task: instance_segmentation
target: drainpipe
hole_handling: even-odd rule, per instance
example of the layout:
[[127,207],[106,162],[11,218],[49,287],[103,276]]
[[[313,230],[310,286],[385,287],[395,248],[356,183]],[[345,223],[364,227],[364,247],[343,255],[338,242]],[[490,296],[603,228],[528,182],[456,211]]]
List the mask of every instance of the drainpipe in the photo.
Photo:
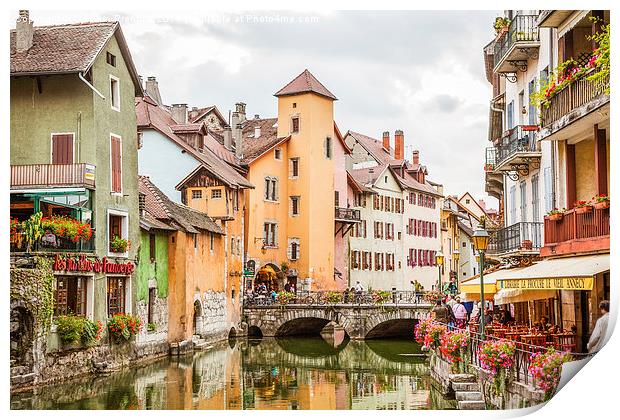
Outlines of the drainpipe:
[[82,73],[80,72],[78,75],[80,79],[81,80],[94,92],[100,97],[105,100],[105,97],[89,82],[84,78]]

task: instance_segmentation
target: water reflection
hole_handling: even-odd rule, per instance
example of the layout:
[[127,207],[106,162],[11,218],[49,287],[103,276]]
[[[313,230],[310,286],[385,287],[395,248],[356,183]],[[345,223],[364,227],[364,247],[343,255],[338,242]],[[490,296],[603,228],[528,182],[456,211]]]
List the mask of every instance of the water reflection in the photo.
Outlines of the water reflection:
[[105,377],[87,378],[11,396],[11,407],[15,409],[270,409],[428,409],[453,408],[453,404],[442,399],[440,394],[433,388],[425,358],[419,356],[420,350],[416,344],[405,340],[375,340],[366,342],[346,341],[336,347],[320,338],[266,338],[259,340],[232,340],[210,350],[184,357],[165,359],[140,367],[129,369]]

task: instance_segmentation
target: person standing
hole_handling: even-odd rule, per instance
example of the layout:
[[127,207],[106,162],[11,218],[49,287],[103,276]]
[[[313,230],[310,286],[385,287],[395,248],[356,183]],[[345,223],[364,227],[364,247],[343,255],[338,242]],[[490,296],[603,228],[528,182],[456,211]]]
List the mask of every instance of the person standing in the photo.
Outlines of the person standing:
[[454,313],[456,320],[456,325],[457,329],[464,329],[467,323],[467,315],[468,317],[467,311],[465,307],[461,302],[460,298],[458,296],[454,305],[452,309]]
[[364,289],[360,282],[358,280],[355,286],[355,295],[356,301],[357,303],[361,303],[361,296]]
[[609,312],[609,301],[605,300],[600,302],[599,307],[600,311],[602,315],[596,322],[595,327],[593,331],[589,341],[587,345],[587,349],[589,353],[596,353],[603,347],[607,329],[608,324]]
[[435,304],[435,305],[431,310],[431,312],[435,315],[435,319],[436,321],[445,325],[449,324],[449,320],[448,307],[444,306],[441,299],[438,299]]

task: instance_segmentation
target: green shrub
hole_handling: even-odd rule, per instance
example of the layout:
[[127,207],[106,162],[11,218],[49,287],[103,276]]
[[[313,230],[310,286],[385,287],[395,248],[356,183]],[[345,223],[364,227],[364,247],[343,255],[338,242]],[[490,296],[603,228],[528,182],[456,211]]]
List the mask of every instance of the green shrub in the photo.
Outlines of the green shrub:
[[101,338],[102,324],[100,321],[94,322],[83,317],[70,315],[65,315],[56,317],[57,332],[63,344],[72,344],[81,342],[85,344],[90,344],[96,342]]

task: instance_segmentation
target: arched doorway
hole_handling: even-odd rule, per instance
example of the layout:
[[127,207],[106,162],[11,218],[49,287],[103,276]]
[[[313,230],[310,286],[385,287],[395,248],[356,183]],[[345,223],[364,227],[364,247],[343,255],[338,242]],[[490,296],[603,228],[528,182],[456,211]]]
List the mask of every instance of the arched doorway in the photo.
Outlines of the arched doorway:
[[195,300],[194,302],[193,325],[193,334],[196,335],[200,335],[200,331],[202,330],[202,306],[200,300]]
[[259,339],[263,337],[263,334],[261,329],[257,326],[250,326],[248,329],[248,337],[250,338]]
[[16,306],[11,308],[10,317],[10,355],[11,361],[18,365],[26,365],[31,366],[33,362],[32,348],[34,343],[34,318],[31,312],[23,306]]
[[277,265],[271,263],[267,263],[256,272],[256,276],[254,282],[255,287],[269,292],[272,290],[278,291],[282,289],[284,285],[283,282],[285,275]]

